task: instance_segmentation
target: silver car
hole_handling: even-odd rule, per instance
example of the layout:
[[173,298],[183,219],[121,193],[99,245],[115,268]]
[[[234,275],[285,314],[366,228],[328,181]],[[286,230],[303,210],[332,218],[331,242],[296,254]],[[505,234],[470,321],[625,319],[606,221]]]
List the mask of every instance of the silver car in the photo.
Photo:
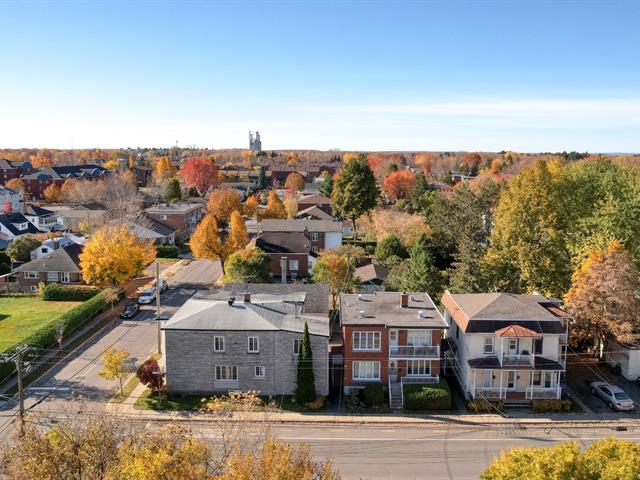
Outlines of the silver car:
[[141,304],[150,304],[155,301],[155,296],[156,292],[155,288],[151,288],[147,290],[146,290],[142,293],[138,299],[138,303]]
[[611,409],[622,411],[629,411],[634,409],[635,407],[633,400],[620,388],[614,385],[604,382],[594,382],[590,384],[592,394],[593,394],[603,399]]

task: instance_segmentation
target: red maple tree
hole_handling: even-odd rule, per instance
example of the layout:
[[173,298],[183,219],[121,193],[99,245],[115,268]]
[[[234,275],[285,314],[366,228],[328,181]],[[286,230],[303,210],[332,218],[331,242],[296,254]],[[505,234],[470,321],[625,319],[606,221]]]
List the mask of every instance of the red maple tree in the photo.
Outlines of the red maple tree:
[[384,193],[392,200],[406,199],[410,198],[412,192],[415,186],[415,174],[407,169],[402,171],[392,172],[385,179],[383,185]]
[[204,195],[210,188],[215,187],[218,183],[218,168],[213,160],[201,157],[194,157],[186,160],[180,168],[179,175],[188,187],[192,187],[196,189],[200,195]]

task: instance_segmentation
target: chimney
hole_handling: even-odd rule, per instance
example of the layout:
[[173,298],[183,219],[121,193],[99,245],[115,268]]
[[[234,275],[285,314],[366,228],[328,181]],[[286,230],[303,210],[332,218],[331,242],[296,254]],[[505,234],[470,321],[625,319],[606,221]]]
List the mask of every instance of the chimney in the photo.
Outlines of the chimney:
[[229,297],[228,302],[228,304],[230,307],[233,306],[233,305],[235,301],[235,297]]
[[251,296],[250,292],[244,292],[244,297],[243,299],[244,303],[251,303]]
[[56,250],[60,248],[60,244],[59,240],[53,240],[52,245],[53,243],[53,250]]
[[424,318],[424,311],[422,310],[421,309],[418,313],[418,317],[420,318]]
[[409,295],[406,293],[401,293],[400,300],[401,306],[402,308],[406,308],[408,307]]

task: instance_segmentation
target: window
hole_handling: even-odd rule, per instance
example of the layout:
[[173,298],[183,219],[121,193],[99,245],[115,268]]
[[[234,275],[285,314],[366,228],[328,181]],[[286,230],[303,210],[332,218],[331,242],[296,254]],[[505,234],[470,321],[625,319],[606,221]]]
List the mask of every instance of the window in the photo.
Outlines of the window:
[[24,278],[27,279],[37,279],[39,278],[39,274],[38,272],[34,272],[26,271],[28,272],[24,272]]
[[510,338],[508,341],[508,350],[509,354],[517,354],[518,352],[518,343],[519,343],[517,338]]
[[258,353],[259,351],[259,337],[248,337],[248,352],[251,353]]
[[167,220],[167,215],[165,214],[161,214],[160,216],[161,220]]
[[294,339],[293,342],[293,354],[295,355],[299,355],[300,353],[301,344],[302,340],[300,339]]
[[537,355],[542,354],[543,350],[543,338],[538,338],[534,339],[534,344],[533,353]]
[[288,267],[290,271],[298,271],[299,267],[299,261],[297,260],[289,260],[288,263]]
[[408,337],[407,341],[408,345],[415,346],[430,346],[432,341],[431,336],[431,330],[408,330]]
[[494,353],[494,342],[495,338],[492,336],[485,336],[484,338],[483,351],[484,354],[490,354]]
[[264,378],[265,376],[265,367],[263,366],[255,366],[255,378]]
[[543,372],[539,371],[534,371],[533,374],[532,384],[535,386],[540,386],[542,382],[541,381],[542,376],[541,373]]
[[237,381],[238,377],[237,366],[216,365],[215,380],[222,381]]
[[318,237],[318,232],[312,232],[311,231],[310,236],[311,241],[318,241],[319,235]]
[[427,376],[431,375],[431,362],[428,360],[407,360],[407,376]]
[[380,332],[353,332],[353,340],[352,351],[363,351],[374,350],[378,351],[381,349],[380,344]]
[[508,371],[507,374],[507,388],[510,389],[515,389],[516,381],[516,372],[514,371]]
[[214,352],[224,352],[225,350],[224,337],[222,336],[215,336],[214,339]]
[[55,282],[59,281],[59,272],[47,272],[47,280],[50,281]]
[[318,253],[319,249],[317,246],[311,246],[311,249],[310,247],[311,252]]
[[380,380],[380,361],[354,361],[352,364],[353,368],[352,375],[353,380]]

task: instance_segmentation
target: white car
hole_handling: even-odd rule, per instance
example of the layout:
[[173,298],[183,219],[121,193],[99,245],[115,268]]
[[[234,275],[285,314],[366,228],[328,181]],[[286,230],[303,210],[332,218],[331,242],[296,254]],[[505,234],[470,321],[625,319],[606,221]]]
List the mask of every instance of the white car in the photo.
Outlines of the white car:
[[156,290],[155,288],[151,288],[146,290],[142,293],[138,299],[138,303],[141,304],[150,304],[154,302],[155,300]]
[[634,409],[635,407],[633,400],[620,388],[614,385],[604,382],[592,382],[590,385],[592,394],[602,398],[608,405],[612,409],[623,411],[629,411]]

